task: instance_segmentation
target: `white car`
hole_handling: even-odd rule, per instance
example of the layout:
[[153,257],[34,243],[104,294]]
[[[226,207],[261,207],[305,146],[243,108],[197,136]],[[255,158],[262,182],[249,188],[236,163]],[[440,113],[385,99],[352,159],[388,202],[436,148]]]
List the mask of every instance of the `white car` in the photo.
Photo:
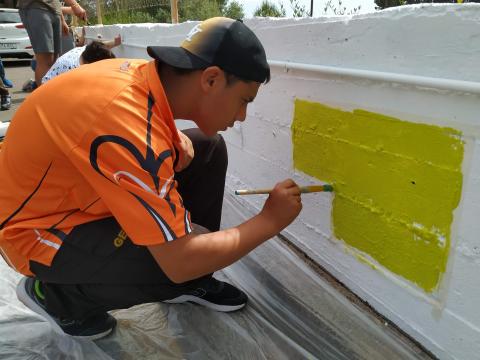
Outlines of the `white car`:
[[22,23],[17,9],[5,8],[0,8],[0,58],[31,58],[33,55],[33,50],[27,32]]

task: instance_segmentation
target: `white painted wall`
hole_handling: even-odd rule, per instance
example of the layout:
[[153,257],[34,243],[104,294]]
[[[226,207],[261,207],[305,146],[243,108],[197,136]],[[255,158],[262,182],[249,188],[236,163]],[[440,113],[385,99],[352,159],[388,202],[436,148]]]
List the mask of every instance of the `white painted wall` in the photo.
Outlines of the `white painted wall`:
[[[355,17],[307,19],[255,19],[246,21],[264,43],[269,60],[284,61],[334,67],[333,71],[316,72],[272,67],[272,81],[261,89],[256,101],[250,106],[247,121],[224,134],[228,144],[230,157],[227,190],[229,197],[234,189],[270,187],[275,181],[290,177],[302,184],[316,182],[293,169],[290,126],[293,118],[294,101],[296,97],[347,109],[361,108],[415,122],[454,127],[463,132],[465,138],[464,181],[461,202],[455,212],[450,257],[439,291],[429,294],[385,269],[374,270],[354,257],[355,251],[333,237],[331,226],[331,194],[319,194],[303,196],[304,209],[298,219],[286,229],[285,235],[363,299],[442,359],[480,359],[480,222],[477,217],[480,211],[480,7],[477,3],[464,5],[408,6]],[[125,44],[116,51],[118,56],[148,58],[144,45],[178,45],[194,23],[176,25],[150,24],[88,28],[89,38],[101,34],[105,39],[121,33]],[[393,74],[413,75],[435,79],[415,79],[435,83],[436,79],[451,79],[465,82],[445,82],[442,89],[384,81],[345,75],[345,69],[359,69]],[[261,210],[263,197],[245,197],[238,200],[246,212]],[[457,90],[446,90],[450,85]]]

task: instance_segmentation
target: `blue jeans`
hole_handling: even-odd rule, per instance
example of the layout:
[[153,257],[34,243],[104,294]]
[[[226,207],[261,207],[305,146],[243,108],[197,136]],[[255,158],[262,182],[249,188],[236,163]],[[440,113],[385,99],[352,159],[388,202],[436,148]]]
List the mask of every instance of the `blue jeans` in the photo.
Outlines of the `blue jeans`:
[[0,77],[2,80],[2,82],[5,78],[5,72],[2,60],[0,58]]
[[13,86],[12,82],[7,79],[6,78],[4,66],[2,61],[0,58],[0,86],[7,87],[11,87]]

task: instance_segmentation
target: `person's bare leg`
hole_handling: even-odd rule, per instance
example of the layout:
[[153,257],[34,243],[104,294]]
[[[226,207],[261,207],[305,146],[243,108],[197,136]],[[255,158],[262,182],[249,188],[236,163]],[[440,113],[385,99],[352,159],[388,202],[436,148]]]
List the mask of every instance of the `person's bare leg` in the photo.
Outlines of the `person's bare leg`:
[[43,77],[48,71],[54,63],[56,59],[56,56],[52,53],[37,53],[35,54],[37,63],[35,73],[35,81],[37,85],[37,87],[41,85],[41,81]]
[[1,78],[0,79],[0,95],[4,96],[5,95],[9,95],[9,91],[8,90],[5,86]]

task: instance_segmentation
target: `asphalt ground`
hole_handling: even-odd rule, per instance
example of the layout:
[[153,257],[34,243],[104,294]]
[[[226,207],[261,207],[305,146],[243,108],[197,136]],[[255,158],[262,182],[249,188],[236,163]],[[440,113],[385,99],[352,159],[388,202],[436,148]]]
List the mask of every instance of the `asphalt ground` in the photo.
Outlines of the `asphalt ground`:
[[18,60],[2,59],[5,68],[6,78],[12,81],[15,87],[8,89],[12,97],[12,107],[8,110],[0,111],[0,122],[6,122],[11,120],[16,110],[30,93],[24,92],[22,90],[23,84],[29,79],[33,78],[34,74],[30,66],[30,60]]

